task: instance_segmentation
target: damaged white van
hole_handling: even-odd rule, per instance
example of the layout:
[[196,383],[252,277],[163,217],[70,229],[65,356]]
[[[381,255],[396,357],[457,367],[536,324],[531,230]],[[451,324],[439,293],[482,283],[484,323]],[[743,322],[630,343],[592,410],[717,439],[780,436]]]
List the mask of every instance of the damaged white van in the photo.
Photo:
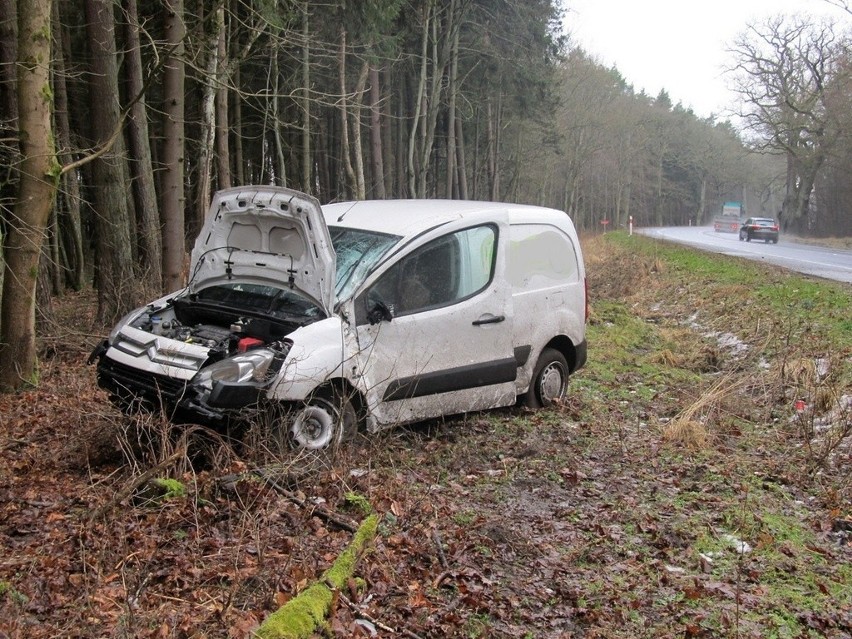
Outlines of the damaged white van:
[[566,395],[568,377],[586,362],[587,295],[583,259],[574,226],[566,213],[533,206],[471,201],[425,200],[360,201],[322,206],[313,197],[281,187],[251,186],[218,192],[193,250],[188,286],[128,314],[93,353],[99,383],[120,406],[146,405],[167,411],[172,418],[222,426],[264,412],[276,436],[308,449],[336,445],[362,427],[368,432],[434,417],[524,403],[532,408],[547,405]]

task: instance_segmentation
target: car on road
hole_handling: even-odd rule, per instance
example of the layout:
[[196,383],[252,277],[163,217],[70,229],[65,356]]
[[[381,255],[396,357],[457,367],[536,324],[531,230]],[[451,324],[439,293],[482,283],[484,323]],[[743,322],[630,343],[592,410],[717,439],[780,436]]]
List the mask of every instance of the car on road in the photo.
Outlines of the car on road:
[[771,242],[777,244],[779,237],[779,227],[777,222],[774,218],[752,217],[745,220],[739,231],[739,237],[740,241],[763,240],[767,243]]
[[576,230],[565,212],[533,206],[488,202],[437,200],[393,200],[346,202],[322,206],[312,196],[281,187],[247,185],[217,192],[192,252],[188,285],[126,315],[92,354],[99,384],[121,408],[161,410],[174,420],[217,425],[248,422],[266,424],[276,441],[314,450],[334,446],[362,427],[369,432],[431,418],[512,405],[520,400],[532,409],[558,402],[566,395],[568,377],[586,362],[585,324],[588,317],[585,269]]

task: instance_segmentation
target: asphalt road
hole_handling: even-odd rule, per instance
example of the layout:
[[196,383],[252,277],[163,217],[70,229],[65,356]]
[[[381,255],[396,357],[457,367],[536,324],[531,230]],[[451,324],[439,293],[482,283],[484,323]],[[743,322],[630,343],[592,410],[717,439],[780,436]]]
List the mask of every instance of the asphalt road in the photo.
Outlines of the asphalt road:
[[634,229],[636,233],[697,247],[704,250],[759,261],[763,261],[805,274],[852,284],[852,251],[799,243],[788,240],[781,234],[778,245],[759,241],[746,242],[739,240],[738,234],[715,232],[712,227],[658,227]]

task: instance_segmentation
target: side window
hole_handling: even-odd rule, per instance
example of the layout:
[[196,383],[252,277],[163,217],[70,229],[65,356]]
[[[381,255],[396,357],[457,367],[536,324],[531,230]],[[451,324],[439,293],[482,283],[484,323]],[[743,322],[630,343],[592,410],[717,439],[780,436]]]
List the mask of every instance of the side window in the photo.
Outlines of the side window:
[[380,301],[389,307],[395,316],[401,316],[449,305],[468,297],[485,288],[490,281],[493,273],[497,234],[494,226],[486,225],[453,233],[435,240],[421,247],[392,266],[356,302],[357,322],[362,323],[372,305]]
[[545,288],[577,281],[579,272],[577,255],[570,238],[554,226],[543,224],[512,224],[507,272],[509,282],[515,291],[533,288]]

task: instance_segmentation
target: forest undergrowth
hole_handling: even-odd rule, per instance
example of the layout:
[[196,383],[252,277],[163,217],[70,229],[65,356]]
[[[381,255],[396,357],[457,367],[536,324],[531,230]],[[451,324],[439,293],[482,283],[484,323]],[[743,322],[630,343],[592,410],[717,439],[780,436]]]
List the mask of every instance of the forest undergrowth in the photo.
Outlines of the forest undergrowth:
[[375,541],[333,603],[324,636],[584,638],[601,637],[852,637],[852,301],[852,289],[770,268],[615,233],[584,240],[592,303],[588,365],[572,378],[568,400],[540,413],[516,408],[442,419],[359,439],[333,455],[313,456],[271,450],[260,435],[241,447],[201,427],[175,427],[156,417],[126,418],[111,407],[85,360],[106,329],[92,327],[95,303],[88,293],[57,300],[51,322],[41,322],[41,384],[37,389],[0,398],[0,637],[251,637],[267,616],[316,581],[347,545],[368,508],[380,517]]

